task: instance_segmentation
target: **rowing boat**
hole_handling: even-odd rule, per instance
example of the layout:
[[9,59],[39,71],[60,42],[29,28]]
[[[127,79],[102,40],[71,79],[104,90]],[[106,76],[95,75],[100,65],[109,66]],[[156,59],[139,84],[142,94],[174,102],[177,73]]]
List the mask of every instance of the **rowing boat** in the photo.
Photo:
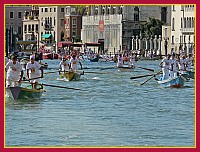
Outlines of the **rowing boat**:
[[118,71],[123,72],[133,72],[133,71],[135,67],[135,66],[126,65],[122,65],[117,67],[118,69]]
[[183,76],[177,76],[175,77],[164,80],[162,80],[161,76],[158,80],[157,78],[158,85],[159,84],[164,87],[168,87],[177,88],[183,87],[186,80]]
[[6,97],[10,98],[14,100],[21,99],[36,98],[40,98],[45,90],[44,90],[42,85],[37,85],[37,89],[33,89],[32,86],[33,85],[29,85],[25,87],[18,87],[20,86],[12,87],[7,87],[6,90]]
[[69,81],[76,80],[74,81],[80,80],[81,74],[81,73],[76,72],[72,71],[69,71],[65,72],[60,72],[60,78],[65,78]]

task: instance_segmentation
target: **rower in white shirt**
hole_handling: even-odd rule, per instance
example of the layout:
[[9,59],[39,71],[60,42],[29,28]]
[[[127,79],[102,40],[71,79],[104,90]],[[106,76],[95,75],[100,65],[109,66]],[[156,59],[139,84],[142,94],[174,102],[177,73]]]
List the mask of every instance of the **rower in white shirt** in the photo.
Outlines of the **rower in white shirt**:
[[17,57],[13,55],[12,54],[11,59],[6,65],[7,76],[6,77],[6,86],[9,87],[14,87],[18,86],[21,82],[23,76],[23,72],[21,64],[17,61]]
[[75,73],[78,69],[78,62],[80,65],[82,70],[82,62],[81,64],[80,60],[77,59],[75,54],[73,54],[71,60],[70,58],[69,68],[73,70],[71,71],[75,71]]
[[43,78],[43,69],[41,65],[36,61],[35,62],[35,57],[36,56],[32,55],[30,57],[30,62],[27,63],[26,67],[27,71],[26,73],[30,83],[31,83],[33,88],[36,89],[37,89],[37,84],[38,84],[40,79],[38,78]]
[[169,69],[171,62],[170,57],[172,56],[169,54],[161,61],[160,66],[161,68],[162,66],[162,70],[163,74],[162,80],[165,80],[169,78]]

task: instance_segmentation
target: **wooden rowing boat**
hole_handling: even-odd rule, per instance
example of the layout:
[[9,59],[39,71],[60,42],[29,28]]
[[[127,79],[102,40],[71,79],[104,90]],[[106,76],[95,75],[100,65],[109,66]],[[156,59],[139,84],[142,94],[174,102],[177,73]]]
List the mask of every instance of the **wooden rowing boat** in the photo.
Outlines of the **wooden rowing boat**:
[[42,85],[37,85],[37,90],[32,88],[32,85],[28,85],[27,87],[7,87],[6,90],[6,97],[10,98],[14,100],[21,99],[36,98],[40,98],[45,90],[44,90]]
[[133,72],[133,71],[135,67],[136,66],[125,65],[120,66],[116,67],[118,68],[118,71],[123,72]]
[[81,73],[76,72],[72,71],[69,71],[65,72],[60,72],[60,78],[65,78],[69,81],[76,80],[74,81],[80,80],[81,74]]
[[159,84],[164,87],[170,87],[175,88],[173,87],[178,88],[183,87],[186,80],[183,76],[177,76],[169,79],[163,80],[162,80],[161,76],[158,80],[157,78],[158,85]]

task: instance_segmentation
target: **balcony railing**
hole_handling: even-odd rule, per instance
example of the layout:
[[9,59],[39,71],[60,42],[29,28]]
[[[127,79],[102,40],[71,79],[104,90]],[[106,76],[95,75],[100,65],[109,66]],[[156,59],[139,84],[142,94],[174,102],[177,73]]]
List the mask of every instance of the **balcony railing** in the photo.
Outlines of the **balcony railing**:
[[190,33],[190,34],[194,33],[194,28],[182,28],[179,30],[183,33]]

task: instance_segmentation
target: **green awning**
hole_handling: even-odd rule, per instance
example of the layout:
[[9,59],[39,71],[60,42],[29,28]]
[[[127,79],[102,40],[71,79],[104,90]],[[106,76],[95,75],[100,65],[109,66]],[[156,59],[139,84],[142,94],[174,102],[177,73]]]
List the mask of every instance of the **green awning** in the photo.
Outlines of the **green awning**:
[[42,38],[48,38],[52,35],[50,34],[44,34],[43,33]]

